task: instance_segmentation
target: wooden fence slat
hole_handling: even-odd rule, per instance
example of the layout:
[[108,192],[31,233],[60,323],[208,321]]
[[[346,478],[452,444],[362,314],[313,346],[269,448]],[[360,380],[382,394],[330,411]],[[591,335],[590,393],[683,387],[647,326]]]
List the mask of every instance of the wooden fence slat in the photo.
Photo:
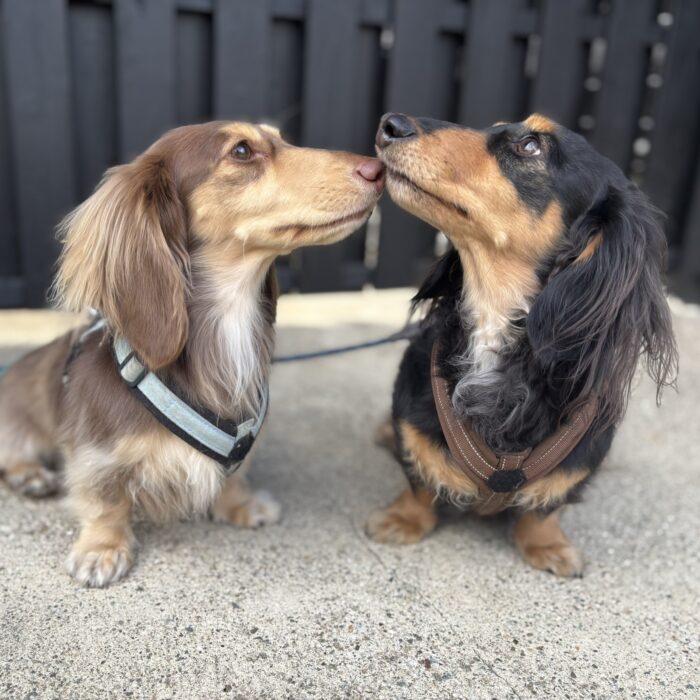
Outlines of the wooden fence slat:
[[[214,16],[214,116],[219,119],[242,119],[255,122],[263,120],[268,115],[267,89],[270,64],[271,9],[270,0],[216,0]],[[242,71],[246,79],[240,78]]]
[[294,143],[300,143],[301,135],[301,117],[303,94],[303,75],[304,33],[302,24],[289,21],[282,21],[271,24],[271,57],[270,61],[271,71],[266,82],[269,96],[269,109],[272,120],[280,129],[285,137]]
[[24,277],[14,276],[0,276],[0,308],[5,308],[22,307],[27,306],[26,295],[26,285]]
[[[4,49],[6,45],[4,39],[5,28],[1,9],[3,4],[0,0],[0,281],[14,275],[18,275],[20,271],[14,200],[14,190],[11,177],[12,173],[12,161],[10,143],[11,138],[7,116],[8,106],[7,91],[5,85],[5,62]],[[0,305],[4,300],[0,294]]]
[[212,119],[212,41],[211,18],[202,14],[190,13],[178,13],[176,25],[177,41],[177,64],[176,99],[177,107],[176,114],[178,124],[188,124],[204,122]]
[[[669,216],[666,229],[674,260],[673,279],[681,293],[700,290],[700,172],[697,147],[700,123],[700,0],[673,0],[671,28],[653,21],[659,0],[614,0],[608,14],[596,12],[591,0],[324,0],[0,0],[0,305],[42,305],[58,249],[53,228],[78,199],[88,195],[107,165],[134,157],[170,126],[210,118],[277,119],[290,139],[300,144],[370,153],[379,111],[394,111],[460,121],[475,126],[521,117],[526,105],[574,128],[582,102],[588,44],[596,37],[606,38],[607,48],[591,137],[594,146],[627,169],[644,97],[649,97],[654,125],[643,188]],[[369,272],[364,265],[364,232],[333,246],[306,249],[281,263],[284,284],[307,291],[358,288],[370,278],[380,287],[416,284],[433,261],[433,228],[383,199],[377,270]],[[662,87],[644,91],[648,48],[659,41],[668,47]],[[531,86],[523,74],[524,42],[533,32],[540,37],[539,67]],[[381,29],[390,29],[395,41],[387,53],[378,47]]]
[[363,25],[381,27],[390,21],[391,0],[364,0],[362,4],[361,15],[361,21]]
[[504,0],[495,4],[492,0],[473,0],[467,24],[467,35],[463,66],[463,84],[460,105],[460,121],[470,126],[482,128],[496,121],[514,121],[525,116],[519,113],[518,99],[523,87],[523,67],[524,55],[523,46],[518,44],[513,35],[516,14],[523,6],[522,0]]
[[668,54],[663,77],[663,84],[653,110],[654,129],[652,133],[652,146],[643,187],[654,203],[668,215],[667,230],[671,245],[680,241],[679,225],[682,219],[689,182],[695,162],[695,152],[689,146],[697,132],[700,115],[700,61],[697,29],[700,24],[700,3],[695,0],[681,0],[670,32]]
[[[305,31],[306,48],[304,60],[304,81],[302,142],[305,146],[349,150],[353,148],[354,114],[355,50],[359,45],[360,0],[310,0],[307,6],[307,17]],[[300,289],[304,291],[323,291],[335,289],[342,285],[342,273],[345,249],[341,245],[326,247],[314,247],[302,251]]]
[[117,161],[117,126],[116,122],[114,28],[111,7],[94,4],[76,4],[69,8],[69,21],[71,40],[70,47],[76,146],[76,163],[78,187],[78,197],[82,199],[88,196],[96,186],[105,170]]
[[[428,3],[417,0],[394,0],[394,26],[395,42],[389,57],[386,110],[402,112],[418,116],[447,117],[436,113],[437,75],[442,76],[442,68],[439,64],[441,38],[438,22],[445,5],[443,0]],[[418,283],[431,263],[433,243],[432,227],[403,211],[385,196],[381,203],[382,215],[377,268],[375,272],[376,287],[390,287],[414,285]]]
[[122,162],[130,160],[146,148],[166,130],[175,126],[176,102],[175,79],[175,33],[176,11],[172,0],[160,0],[156,2],[144,2],[140,0],[120,0],[114,4],[118,103],[119,145],[119,158]]
[[546,0],[541,21],[541,48],[538,73],[535,79],[531,99],[531,111],[543,113],[570,128],[575,128],[579,101],[583,86],[585,59],[584,45],[580,35],[580,25],[586,17],[585,12],[591,3],[587,0]]
[[593,145],[604,154],[613,160],[624,170],[628,168],[643,95],[648,51],[645,41],[648,27],[652,20],[656,0],[618,0],[613,5],[607,37],[607,49],[605,63],[602,74],[602,84],[596,107],[596,125],[590,138]]
[[9,109],[12,127],[12,146],[21,261],[25,280],[25,303],[34,306],[43,305],[54,262],[59,252],[54,233],[54,227],[75,202],[75,180],[68,63],[66,3],[62,0],[49,0],[39,3],[22,0],[4,0],[2,5]]
[[[695,159],[696,165],[695,169],[694,182],[691,192],[690,205],[684,228],[685,232],[683,239],[683,259],[681,265],[681,269],[685,276],[697,284],[700,280],[700,154],[700,147]],[[697,297],[700,290],[696,290]]]

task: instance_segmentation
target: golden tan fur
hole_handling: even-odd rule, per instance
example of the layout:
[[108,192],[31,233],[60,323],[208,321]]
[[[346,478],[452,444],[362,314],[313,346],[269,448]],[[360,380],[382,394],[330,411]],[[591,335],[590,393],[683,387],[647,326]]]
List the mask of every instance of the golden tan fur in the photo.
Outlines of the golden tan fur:
[[368,521],[366,525],[367,533],[375,540],[382,543],[407,544],[418,542],[434,529],[437,523],[437,517],[433,510],[434,495],[428,490],[421,488],[412,489],[407,487],[390,506],[374,514]]
[[553,121],[542,115],[538,114],[532,114],[523,122],[532,132],[547,133],[553,133],[556,129],[556,125]]
[[[468,241],[470,249],[481,248],[480,254],[490,258],[500,251],[511,261],[528,262],[533,266],[555,244],[561,229],[560,206],[554,202],[542,216],[525,207],[513,183],[503,174],[494,158],[487,150],[486,139],[482,133],[465,129],[442,129],[403,144],[398,152],[390,150],[381,154],[388,168],[387,187],[392,198],[403,207],[446,233],[461,252]],[[450,158],[458,152],[459,159]]]
[[[556,507],[564,501],[568,492],[588,476],[588,469],[571,472],[557,471],[530,484],[514,494],[500,494],[480,492],[478,486],[455,464],[450,455],[434,443],[414,426],[402,420],[399,425],[401,443],[404,449],[403,457],[415,474],[427,488],[417,487],[405,490],[392,504],[372,515],[366,526],[368,534],[377,541],[401,544],[417,542],[433,530],[437,522],[432,503],[437,497],[461,505],[469,505],[470,509],[481,515],[492,515],[512,506],[525,511]],[[541,526],[542,516],[526,512],[519,519],[515,529],[515,540],[524,557],[534,566],[562,575],[573,575],[581,572],[580,555],[568,542],[559,528],[557,518],[549,519]]]
[[[465,275],[464,304],[468,307],[475,322],[471,354],[485,371],[493,365],[495,353],[508,339],[507,334],[511,321],[527,312],[530,301],[541,288],[536,271],[538,263],[557,243],[562,226],[561,207],[555,200],[541,215],[524,206],[513,183],[505,176],[488,150],[484,133],[456,128],[439,130],[408,141],[397,151],[389,149],[381,154],[388,170],[387,186],[392,198],[403,207],[446,233],[459,252]],[[544,126],[545,119],[533,114],[533,123]]]
[[[239,421],[257,413],[272,354],[276,288],[272,266],[275,256],[305,245],[330,243],[343,238],[368,218],[384,185],[380,163],[350,154],[292,147],[271,127],[237,123],[217,122],[172,130],[131,163],[110,169],[94,194],[67,217],[60,228],[64,246],[53,294],[62,305],[77,312],[93,306],[102,313],[108,329],[83,336],[84,330],[69,334],[32,353],[11,368],[0,386],[0,470],[10,485],[32,496],[55,490],[56,478],[50,467],[59,455],[65,462],[65,484],[82,528],[67,563],[69,572],[83,585],[104,586],[126,575],[133,561],[135,542],[130,524],[134,513],[159,521],[211,511],[217,519],[250,528],[279,519],[279,507],[266,493],[252,492],[245,479],[248,462],[226,480],[221,466],[164,428],[137,400],[117,375],[109,344],[112,332],[125,336],[148,367],[178,386],[188,399],[225,419]],[[81,350],[74,358],[70,351],[79,339]],[[68,356],[72,356],[64,384],[62,377]]]
[[479,493],[477,485],[455,465],[450,456],[433,443],[430,439],[409,423],[402,421],[399,425],[401,440],[407,458],[420,478],[433,489],[436,494],[458,503],[471,503],[477,500]]
[[584,263],[591,259],[594,254],[601,244],[602,242],[602,233],[596,233],[590,240],[586,246],[576,259],[576,263]]
[[525,512],[516,523],[513,532],[514,540],[518,549],[527,562],[535,568],[548,571],[560,576],[580,576],[583,570],[583,559],[579,550],[570,543],[560,527],[558,513],[553,513],[545,517],[535,512]]

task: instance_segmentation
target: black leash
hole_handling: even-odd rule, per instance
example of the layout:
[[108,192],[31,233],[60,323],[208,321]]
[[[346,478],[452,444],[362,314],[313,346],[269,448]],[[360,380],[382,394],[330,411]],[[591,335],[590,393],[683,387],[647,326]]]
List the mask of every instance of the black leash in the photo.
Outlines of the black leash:
[[[366,349],[396,342],[403,340],[410,340],[418,334],[419,324],[413,323],[407,325],[402,329],[383,338],[322,350],[283,356],[278,356],[273,358],[272,362],[277,364],[308,360]],[[0,376],[9,368],[0,366]]]
[[404,340],[409,340],[413,338],[418,334],[419,324],[413,323],[390,335],[382,338],[364,342],[322,350],[290,355],[273,357],[272,362],[276,364],[283,363],[302,361],[351,352],[392,343]]

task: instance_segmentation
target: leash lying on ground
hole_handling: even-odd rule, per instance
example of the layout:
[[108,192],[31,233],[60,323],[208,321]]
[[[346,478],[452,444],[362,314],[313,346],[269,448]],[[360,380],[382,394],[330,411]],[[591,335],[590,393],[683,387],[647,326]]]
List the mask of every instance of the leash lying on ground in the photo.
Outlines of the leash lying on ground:
[[[366,349],[396,342],[403,340],[409,340],[417,335],[419,326],[416,322],[405,326],[400,330],[385,337],[360,343],[353,344],[321,350],[282,356],[278,356],[273,358],[272,362],[276,364],[304,361],[323,357],[346,353]],[[0,366],[0,377],[10,367],[8,366]]]

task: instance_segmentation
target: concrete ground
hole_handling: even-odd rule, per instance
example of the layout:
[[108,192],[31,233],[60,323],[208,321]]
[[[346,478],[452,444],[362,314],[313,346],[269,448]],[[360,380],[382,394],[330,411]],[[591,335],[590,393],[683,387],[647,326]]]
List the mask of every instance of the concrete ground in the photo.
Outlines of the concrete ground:
[[[284,506],[282,523],[259,531],[243,531],[207,522],[179,523],[164,529],[141,523],[136,530],[142,545],[136,567],[125,581],[107,590],[81,590],[62,571],[61,562],[75,536],[75,522],[60,499],[35,502],[22,501],[0,485],[0,697],[7,698],[463,698],[700,698],[700,476],[698,402],[700,395],[700,314],[695,307],[674,304],[682,362],[679,393],[666,392],[663,408],[657,410],[649,381],[641,380],[607,463],[587,493],[584,502],[565,513],[564,528],[583,549],[588,562],[584,579],[564,580],[527,568],[510,545],[506,522],[468,517],[447,522],[421,544],[400,548],[376,545],[361,530],[369,513],[391,500],[404,485],[400,470],[370,439],[375,425],[386,412],[401,345],[275,368],[272,380],[272,410],[251,476],[256,485],[270,490]],[[400,292],[283,299],[280,311],[279,353],[376,337],[402,324],[409,292]],[[0,365],[72,321],[70,317],[0,313]]]

